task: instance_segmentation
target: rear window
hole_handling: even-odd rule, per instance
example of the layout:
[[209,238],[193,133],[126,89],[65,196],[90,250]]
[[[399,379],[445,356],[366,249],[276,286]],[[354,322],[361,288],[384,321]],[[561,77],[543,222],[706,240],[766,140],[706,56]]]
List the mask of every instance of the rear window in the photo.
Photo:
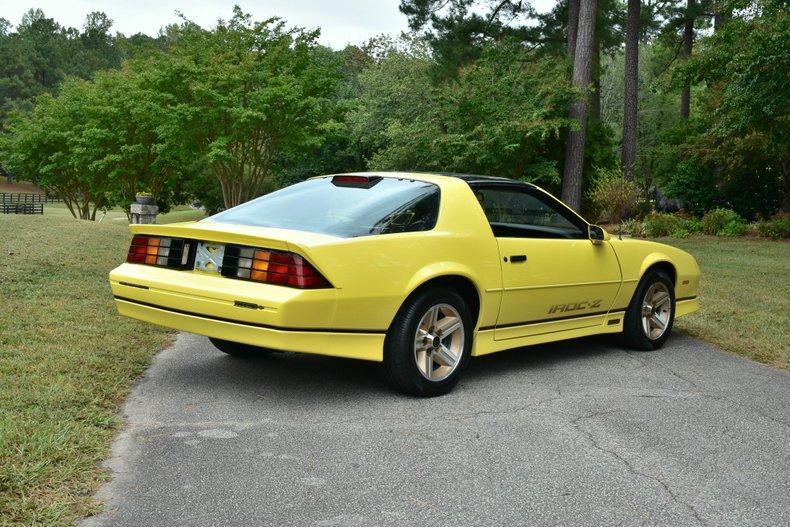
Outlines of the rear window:
[[342,237],[355,237],[382,234],[431,230],[435,225],[439,208],[439,188],[434,184],[411,180],[388,178],[375,179],[363,187],[333,182],[331,177],[305,181],[266,195],[210,217],[201,221],[298,230],[325,234]]

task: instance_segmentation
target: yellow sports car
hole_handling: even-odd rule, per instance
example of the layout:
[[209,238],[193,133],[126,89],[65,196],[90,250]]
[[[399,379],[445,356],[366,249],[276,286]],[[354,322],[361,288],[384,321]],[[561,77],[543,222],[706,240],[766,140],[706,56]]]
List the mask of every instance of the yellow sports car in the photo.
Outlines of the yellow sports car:
[[119,313],[136,319],[207,336],[219,350],[234,356],[277,351],[303,352],[382,362],[387,380],[398,391],[427,397],[451,391],[470,357],[540,343],[604,333],[619,333],[625,346],[641,350],[659,349],[669,336],[675,317],[698,310],[699,269],[693,257],[674,247],[641,240],[612,238],[600,227],[592,225],[548,193],[531,184],[501,178],[471,175],[406,173],[353,173],[312,178],[199,221],[169,225],[135,225],[126,263],[111,271],[110,282]]

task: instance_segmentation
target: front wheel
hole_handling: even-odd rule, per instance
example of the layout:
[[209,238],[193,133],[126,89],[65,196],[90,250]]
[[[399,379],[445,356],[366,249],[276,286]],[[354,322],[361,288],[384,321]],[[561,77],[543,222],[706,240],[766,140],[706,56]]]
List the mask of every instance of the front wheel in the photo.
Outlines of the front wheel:
[[648,351],[661,348],[669,337],[673,324],[675,312],[675,304],[674,285],[671,279],[664,271],[654,270],[648,272],[640,282],[625,315],[622,339],[624,345],[635,350]]
[[462,370],[469,358],[472,344],[472,326],[471,315],[462,297],[452,289],[437,288],[426,290],[418,294],[401,308],[386,337],[383,366],[388,383],[399,392],[426,397],[446,394],[457,384]]

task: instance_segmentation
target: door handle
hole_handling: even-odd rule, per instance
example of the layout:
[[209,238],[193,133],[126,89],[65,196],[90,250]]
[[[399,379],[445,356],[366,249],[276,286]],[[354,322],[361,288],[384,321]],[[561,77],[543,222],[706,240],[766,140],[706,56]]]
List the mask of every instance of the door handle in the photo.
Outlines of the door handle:
[[527,260],[527,256],[525,255],[513,255],[509,258],[511,263],[515,263],[526,262]]

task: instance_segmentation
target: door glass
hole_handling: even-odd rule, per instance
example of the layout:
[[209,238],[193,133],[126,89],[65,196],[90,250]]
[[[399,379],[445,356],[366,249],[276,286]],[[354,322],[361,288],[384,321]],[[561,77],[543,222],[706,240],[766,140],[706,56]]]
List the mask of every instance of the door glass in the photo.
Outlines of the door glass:
[[495,236],[500,237],[559,238],[581,239],[586,237],[586,233],[578,226],[568,218],[568,213],[563,213],[550,204],[529,192],[497,188],[485,188],[474,191],[491,225]]

